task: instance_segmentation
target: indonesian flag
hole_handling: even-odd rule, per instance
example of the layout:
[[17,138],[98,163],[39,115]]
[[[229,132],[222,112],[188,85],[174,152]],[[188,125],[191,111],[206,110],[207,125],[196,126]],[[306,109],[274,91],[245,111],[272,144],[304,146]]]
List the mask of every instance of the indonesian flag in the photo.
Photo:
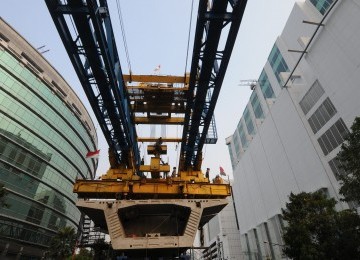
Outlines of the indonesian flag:
[[86,154],[86,158],[98,158],[99,156],[100,150],[95,150],[97,151],[90,151]]
[[221,166],[219,167],[220,169],[220,175],[225,176],[226,176],[226,174],[223,168]]

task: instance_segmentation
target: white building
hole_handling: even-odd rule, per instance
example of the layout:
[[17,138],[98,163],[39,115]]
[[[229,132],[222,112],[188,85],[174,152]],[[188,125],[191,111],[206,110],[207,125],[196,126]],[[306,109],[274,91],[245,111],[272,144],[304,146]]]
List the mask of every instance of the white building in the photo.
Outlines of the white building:
[[[284,224],[281,218],[281,208],[284,208],[290,193],[311,192],[321,189],[339,201],[337,176],[341,171],[335,158],[346,135],[356,116],[360,114],[360,0],[305,0],[295,4],[281,36],[277,39],[235,131],[227,140],[235,178],[233,189],[241,235],[241,246],[248,259],[282,259],[281,250],[282,244],[281,231]],[[349,207],[344,203],[339,203],[338,209]]]
[[229,204],[218,214],[213,218],[203,227],[203,231],[198,232],[198,236],[200,240],[204,242],[202,246],[200,242],[200,246],[208,247],[208,249],[202,251],[200,259],[208,260],[212,259],[231,260],[238,260],[243,259],[242,255],[242,251],[240,245],[240,236],[239,227],[236,216],[235,206],[233,201],[231,197],[228,197]]

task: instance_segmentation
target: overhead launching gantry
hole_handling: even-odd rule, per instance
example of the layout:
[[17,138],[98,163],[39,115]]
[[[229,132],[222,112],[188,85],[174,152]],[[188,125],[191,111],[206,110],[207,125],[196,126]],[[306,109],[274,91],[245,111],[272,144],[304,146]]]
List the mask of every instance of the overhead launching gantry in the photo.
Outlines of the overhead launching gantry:
[[[123,75],[118,55],[106,0],[45,0],[50,13],[107,141],[109,145],[110,169],[98,180],[77,179],[73,189],[80,199],[77,204],[81,211],[90,217],[97,226],[109,232],[113,248],[125,252],[129,255],[140,255],[145,251],[160,256],[169,256],[191,247],[197,230],[219,212],[227,203],[226,197],[230,195],[230,186],[218,178],[211,182],[201,171],[203,145],[217,142],[215,122],[213,114],[246,4],[247,0],[200,0],[199,5],[190,73],[183,77],[173,76],[139,75]],[[135,124],[152,124],[183,125],[182,139],[164,138],[137,137]],[[161,161],[161,155],[168,151],[163,142],[181,141],[180,159],[177,173],[170,173],[170,166]],[[138,145],[139,140],[151,142],[147,150],[152,157],[149,165],[144,165],[141,160]],[[144,172],[149,172],[152,178],[145,178]],[[162,172],[164,177],[160,178]]]
[[[212,183],[205,177],[201,171],[190,168],[170,174],[170,165],[162,162],[160,156],[167,153],[166,147],[158,139],[144,138],[137,138],[154,143],[147,148],[148,155],[152,155],[149,166],[141,164],[136,172],[131,168],[127,168],[123,165],[118,163],[110,152],[110,161],[111,167],[101,180],[77,180],[74,186],[74,190],[82,200],[77,203],[78,207],[95,221],[96,225],[109,231],[113,248],[137,251],[143,249],[166,249],[170,254],[172,249],[185,249],[191,247],[197,229],[206,223],[227,204],[226,197],[230,195],[230,185],[222,183],[222,179],[218,178]],[[186,96],[188,89],[188,82],[184,77],[142,76],[132,75],[132,85],[126,87],[130,100],[135,122],[146,122],[152,124],[173,124],[177,122],[184,123]],[[118,199],[115,201],[89,201],[88,198],[109,199]],[[145,172],[151,172],[151,178],[143,178]],[[130,76],[124,75],[124,79],[130,80]],[[134,80],[142,80],[135,86]],[[173,141],[168,138],[161,141]],[[177,79],[181,79],[182,83],[178,83]],[[160,178],[160,174],[168,177]],[[163,251],[156,253],[163,255]]]
[[[170,165],[163,163],[160,156],[167,153],[167,147],[160,142],[158,138],[140,138],[140,140],[155,143],[148,146],[147,151],[149,155],[153,155],[149,165],[145,165],[141,164],[138,169],[132,168],[127,168],[126,165],[118,164],[113,156],[110,152],[110,161],[111,167],[106,174],[101,177],[101,180],[77,180],[74,187],[74,190],[80,198],[116,198],[139,199],[170,199],[181,199],[185,198],[200,199],[205,199],[214,198],[219,199],[226,198],[230,193],[229,185],[223,184],[220,178],[213,183],[208,180],[201,171],[190,167],[185,169],[181,169],[174,174],[170,174]],[[183,124],[184,119],[188,88],[188,78],[171,76],[164,76],[124,75],[124,80],[131,85],[125,84],[133,113],[133,121],[139,124],[146,122],[146,124]],[[161,138],[163,142],[180,141],[176,138]],[[151,178],[143,178],[143,172],[151,172]],[[167,178],[160,178],[160,173],[164,173]],[[135,81],[142,81],[137,84],[134,86]]]

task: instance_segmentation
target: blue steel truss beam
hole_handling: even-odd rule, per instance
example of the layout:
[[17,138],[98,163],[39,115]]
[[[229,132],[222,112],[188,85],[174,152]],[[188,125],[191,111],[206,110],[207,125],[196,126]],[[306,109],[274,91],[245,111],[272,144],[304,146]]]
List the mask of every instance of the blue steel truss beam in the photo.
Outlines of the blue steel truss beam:
[[[180,157],[181,158],[180,169],[186,170],[188,167],[192,167],[199,171],[201,166],[201,153],[203,146],[208,140],[208,135],[209,127],[216,131],[213,114],[231,54],[246,5],[247,0],[215,0],[211,1],[205,0],[200,0],[199,5],[191,68],[189,88],[182,141]],[[224,47],[221,47],[220,38],[226,39]]]
[[[137,144],[137,139],[135,126],[132,121],[132,113],[130,110],[130,102],[126,90],[124,82],[112,27],[107,5],[106,0],[88,0],[84,1],[80,0],[69,0],[66,2],[58,0],[45,0],[53,20],[85,92],[92,107],[110,148],[114,152],[117,163],[124,163],[131,168],[139,166],[140,162],[140,156]],[[74,26],[74,32],[69,30]]]

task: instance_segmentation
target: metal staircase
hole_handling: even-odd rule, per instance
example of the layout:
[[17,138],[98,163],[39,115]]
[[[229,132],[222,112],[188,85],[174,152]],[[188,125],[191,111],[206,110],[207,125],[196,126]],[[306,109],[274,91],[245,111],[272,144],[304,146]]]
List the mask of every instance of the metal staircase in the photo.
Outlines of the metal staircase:
[[94,227],[94,225],[90,218],[86,215],[85,214],[82,221],[81,230],[81,236],[80,240],[79,247],[91,247],[94,245],[101,243],[101,244],[105,244],[105,238],[106,234],[102,232],[101,232],[100,228],[96,227]]

